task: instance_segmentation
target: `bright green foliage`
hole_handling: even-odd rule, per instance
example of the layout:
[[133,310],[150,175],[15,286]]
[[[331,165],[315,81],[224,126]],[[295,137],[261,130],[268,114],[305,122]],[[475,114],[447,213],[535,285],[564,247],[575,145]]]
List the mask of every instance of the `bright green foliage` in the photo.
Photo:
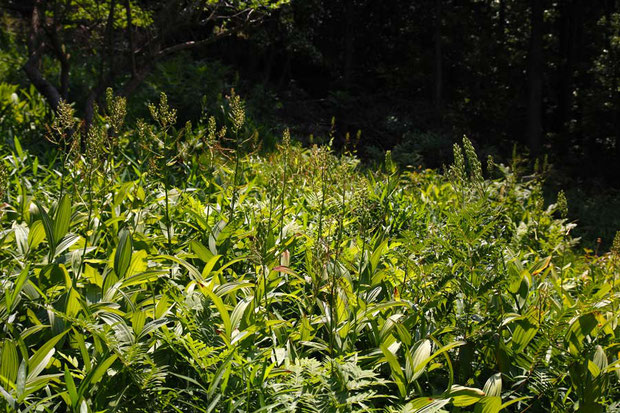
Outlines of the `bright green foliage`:
[[[288,131],[276,152],[260,155],[240,98],[231,93],[222,125],[212,116],[196,126],[175,127],[176,114],[164,97],[149,108],[155,122],[140,121],[134,131],[124,124],[125,102],[108,93],[107,106],[90,132],[84,155],[74,151],[38,158],[21,149],[1,153],[7,176],[0,220],[0,405],[4,411],[51,411],[280,412],[301,411],[338,412],[375,411],[408,412],[474,411],[601,412],[620,398],[617,275],[620,265],[617,255],[582,256],[574,249],[562,202],[545,209],[538,179],[520,177],[513,169],[490,161],[486,180],[471,141],[455,147],[456,162],[446,177],[431,171],[400,173],[387,155],[383,171],[364,171],[353,157],[333,155],[329,147],[303,149],[291,141]],[[60,139],[76,131],[69,105],[53,127]]]
[[35,135],[37,139],[41,139],[40,130],[44,127],[42,124],[48,112],[47,106],[40,95],[33,86],[27,89],[0,81],[0,129],[1,139],[0,144],[7,144],[12,141],[14,137],[19,137],[27,141]]
[[[85,21],[90,23],[100,21],[105,21],[109,14],[113,3],[115,7],[113,15],[116,17],[113,22],[115,28],[127,28],[127,21],[124,2],[118,1],[113,1],[76,0],[66,1],[65,6],[68,19],[67,28],[73,28],[79,25],[74,22]],[[152,12],[139,6],[139,2],[129,1],[132,12],[132,18],[131,22],[134,27],[149,27],[153,22]]]

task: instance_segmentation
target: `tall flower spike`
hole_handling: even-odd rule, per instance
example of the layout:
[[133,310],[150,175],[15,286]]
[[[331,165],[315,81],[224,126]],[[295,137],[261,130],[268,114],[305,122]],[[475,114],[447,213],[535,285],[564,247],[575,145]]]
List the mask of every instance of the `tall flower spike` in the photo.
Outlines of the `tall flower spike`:
[[0,201],[3,199],[7,191],[8,181],[8,171],[4,163],[0,163]]
[[102,127],[98,126],[94,126],[89,129],[87,138],[85,155],[86,161],[91,169],[92,170],[96,170],[99,162],[103,154],[104,142],[106,138],[107,134],[106,130]]
[[176,110],[169,107],[166,94],[162,92],[160,95],[160,100],[158,106],[156,106],[150,102],[147,106],[152,117],[159,124],[162,129],[167,129],[171,126],[176,122]]
[[564,219],[568,216],[568,207],[567,200],[565,194],[563,190],[561,190],[558,194],[557,198],[556,209],[558,211],[561,218]]
[[107,88],[106,91],[106,102],[108,117],[111,125],[114,129],[114,133],[117,134],[119,133],[123,126],[127,111],[126,106],[126,98],[118,96],[115,97],[111,88]]
[[487,158],[487,172],[490,176],[494,170],[496,166],[493,156],[489,154]]
[[216,136],[216,120],[214,116],[210,116],[208,120],[207,131],[207,146],[212,147],[215,145],[217,137]]
[[537,182],[534,186],[531,193],[531,197],[534,206],[537,211],[541,211],[544,205],[544,199],[543,195],[542,186],[540,182]]
[[75,124],[74,115],[75,111],[73,107],[66,102],[62,100],[58,104],[57,116],[53,123],[58,130],[62,130],[64,132],[68,131],[73,128]]
[[454,162],[449,171],[451,179],[452,179],[457,183],[463,183],[466,177],[465,164],[465,158],[463,154],[463,151],[459,145],[455,143],[453,146]]
[[392,158],[392,154],[390,150],[387,150],[385,154],[385,167],[387,172],[392,174],[395,170],[395,166]]
[[65,147],[73,145],[71,141],[73,136],[68,135],[75,135],[76,121],[74,116],[75,112],[74,108],[63,100],[59,101],[58,109],[55,117],[51,125],[51,130],[55,136],[49,136],[46,138],[53,143]]
[[617,231],[614,238],[611,249],[612,255],[613,253],[616,257],[620,257],[620,231]]
[[245,123],[245,105],[243,101],[235,92],[234,89],[231,92],[231,96],[227,97],[229,104],[230,112],[230,116],[232,123],[234,133],[237,134],[241,129]]
[[474,181],[482,181],[482,167],[472,143],[468,138],[464,136],[463,139],[463,145],[468,166],[469,170],[471,176]]

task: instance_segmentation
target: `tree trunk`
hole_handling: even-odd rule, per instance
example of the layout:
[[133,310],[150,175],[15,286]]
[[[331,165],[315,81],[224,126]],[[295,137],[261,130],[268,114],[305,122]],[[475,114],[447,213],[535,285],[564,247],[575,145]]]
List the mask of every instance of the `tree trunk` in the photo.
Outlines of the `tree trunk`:
[[35,0],[32,11],[31,22],[31,30],[28,44],[30,56],[23,67],[24,71],[31,82],[37,90],[48,102],[53,111],[56,111],[62,97],[57,88],[50,82],[44,78],[40,70],[41,55],[45,46],[42,37],[42,27],[44,23],[45,15],[44,5],[42,0]]
[[435,0],[435,16],[434,39],[434,100],[435,110],[438,117],[441,118],[443,107],[442,94],[443,96],[443,69],[442,65],[443,61],[442,50],[441,32],[442,10],[442,0]]
[[133,25],[131,7],[129,0],[125,0],[124,4],[126,13],[127,25],[126,32],[127,30],[127,37],[129,49],[129,56],[131,67],[131,71],[132,77],[137,75],[137,70],[135,56],[135,49],[133,31]]
[[[568,125],[571,115],[573,88],[573,77],[575,57],[575,52],[577,44],[576,39],[578,7],[578,0],[569,0],[560,3],[560,33],[559,37],[560,45],[559,91],[558,102],[557,125],[557,131],[564,136],[568,133]],[[566,148],[566,145],[562,142],[558,149],[563,152]]]
[[541,151],[543,131],[542,122],[543,57],[543,18],[544,8],[541,0],[531,0],[531,28],[530,41],[527,62],[528,94],[527,117],[527,142],[533,156],[537,156]]
[[[617,53],[617,47],[614,47],[613,42],[613,37],[610,32],[607,39],[608,49],[610,51],[611,75],[613,79],[611,92],[612,96],[612,126],[615,132],[615,167],[613,172],[612,179],[616,180],[620,179],[620,94],[619,86],[620,74],[620,66],[618,63],[620,57]],[[620,12],[620,2],[616,1],[611,1],[608,5],[607,18],[608,24],[613,24],[612,14]]]
[[[116,0],[111,0],[110,9],[106,25],[104,41],[104,45],[103,46],[106,52],[102,54],[101,63],[100,83],[106,83],[113,80],[115,71],[114,64],[114,23],[116,4]],[[105,67],[106,63],[108,64],[107,78],[106,80]]]
[[352,75],[354,54],[354,41],[355,19],[355,6],[352,0],[347,0],[345,4],[345,24],[344,47],[343,84],[346,89],[350,88]]
[[271,78],[272,74],[272,70],[273,64],[275,57],[275,51],[274,47],[270,46],[268,48],[268,53],[264,54],[264,58],[263,81],[264,84],[268,84]]
[[499,0],[498,23],[498,42],[502,45],[504,44],[505,32],[506,11],[505,0]]

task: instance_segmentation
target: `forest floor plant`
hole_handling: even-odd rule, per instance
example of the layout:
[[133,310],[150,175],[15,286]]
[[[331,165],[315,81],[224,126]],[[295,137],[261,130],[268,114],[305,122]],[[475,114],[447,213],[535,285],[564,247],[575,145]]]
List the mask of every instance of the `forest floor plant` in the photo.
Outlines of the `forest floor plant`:
[[[376,170],[362,168],[350,151],[338,156],[329,146],[304,148],[292,141],[287,130],[276,152],[259,152],[240,97],[232,93],[221,117],[206,116],[197,126],[176,127],[176,115],[163,94],[158,105],[148,105],[155,124],[142,120],[133,128],[124,123],[124,101],[108,92],[107,104],[87,134],[86,153],[71,157],[63,139],[56,153],[37,157],[22,148],[18,139],[0,151],[0,405],[1,411],[161,412],[446,412],[612,412],[620,397],[620,328],[617,321],[620,232],[610,254],[582,254],[571,237],[564,196],[552,205],[543,201],[538,175],[523,176],[518,167],[488,162],[486,174],[469,139],[454,147],[454,163],[444,175],[430,170],[398,170],[388,152],[384,164]],[[78,123],[68,105],[54,125],[62,133],[75,132]]]

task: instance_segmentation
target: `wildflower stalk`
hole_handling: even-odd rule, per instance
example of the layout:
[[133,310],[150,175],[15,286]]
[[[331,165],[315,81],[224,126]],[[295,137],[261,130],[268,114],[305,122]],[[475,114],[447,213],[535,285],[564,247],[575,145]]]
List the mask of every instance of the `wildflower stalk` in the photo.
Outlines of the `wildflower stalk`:
[[341,210],[339,216],[339,225],[336,240],[334,257],[330,283],[330,313],[331,326],[330,345],[330,353],[333,359],[334,353],[334,348],[335,336],[337,333],[338,322],[337,301],[336,297],[337,289],[336,269],[340,255],[340,248],[344,231],[344,216],[346,212],[345,206],[346,204],[346,182],[343,180],[341,187]]
[[612,256],[612,260],[614,267],[612,270],[612,284],[610,293],[612,308],[612,314],[616,314],[615,303],[616,301],[615,296],[616,274],[616,268],[618,264],[620,257],[620,231],[617,231],[614,238],[611,249]]
[[56,117],[52,123],[51,128],[47,128],[50,132],[46,138],[53,143],[57,144],[61,149],[63,154],[61,157],[61,175],[59,183],[59,199],[62,199],[65,189],[65,179],[67,172],[67,164],[72,154],[78,150],[79,146],[79,133],[76,132],[76,122],[74,117],[75,113],[74,109],[62,99],[59,103]]
[[[325,173],[326,165],[325,155],[322,153],[318,153],[319,158],[318,160],[320,172],[321,188],[321,200],[319,212],[317,238],[315,248],[315,253],[317,261],[322,271],[324,267],[322,247],[323,247],[323,219],[326,197],[327,185]],[[320,286],[318,282],[317,282],[314,288],[314,294],[316,300],[317,299]],[[322,272],[321,274],[321,280],[322,278]]]
[[176,143],[170,137],[168,131],[176,121],[176,110],[169,107],[166,94],[161,92],[159,104],[156,107],[153,103],[148,104],[149,111],[152,117],[159,125],[161,133],[161,140],[150,131],[151,137],[155,138],[163,155],[159,155],[162,166],[157,165],[159,169],[163,169],[164,197],[165,195],[164,217],[166,229],[166,235],[167,243],[166,247],[168,254],[172,254],[172,244],[171,229],[172,225],[170,215],[169,191],[170,189],[170,173],[168,164],[174,156],[174,148],[170,148]]
[[88,132],[85,155],[82,159],[82,163],[85,168],[87,191],[88,214],[86,222],[86,226],[84,236],[84,246],[82,250],[78,271],[75,277],[76,281],[82,273],[88,245],[88,235],[91,228],[91,223],[93,215],[94,206],[93,199],[93,174],[99,163],[102,153],[105,130],[100,127],[92,126]]
[[238,95],[232,90],[228,100],[230,111],[229,116],[232,122],[232,128],[235,139],[235,166],[233,178],[233,193],[230,208],[230,212],[229,221],[232,221],[234,214],[234,210],[238,195],[237,184],[241,160],[240,157],[241,144],[240,137],[240,133],[242,128],[245,123],[245,110],[244,103]]
[[[265,266],[264,258],[267,252],[267,239],[271,230],[272,222],[273,209],[274,203],[272,194],[270,194],[269,199],[269,208],[268,225],[266,230],[265,239],[262,244],[263,250],[261,254],[261,267],[264,273],[263,280],[264,297],[265,305],[265,309],[267,316],[269,313],[269,309],[270,303],[268,298],[267,289],[268,287],[267,278],[269,274],[264,270]],[[269,327],[270,331],[271,333],[271,327]]]
[[169,186],[168,179],[165,179],[164,182],[165,204],[165,219],[166,223],[167,243],[168,254],[172,254],[172,250],[171,227],[170,211],[169,194]]
[[[562,245],[560,275],[560,290],[562,307],[564,304],[564,277],[565,255],[565,247],[567,240],[567,235],[566,231],[563,231],[562,236]],[[557,208],[560,214],[560,217],[564,220],[567,218],[568,212],[567,200],[564,191],[560,191],[558,195],[557,204]]]
[[[8,190],[9,173],[3,161],[0,158],[0,219],[4,213],[4,199],[7,194]],[[22,200],[24,203],[25,195]],[[23,211],[24,209],[22,206],[21,210]],[[22,214],[22,221],[23,219],[23,212]]]
[[238,136],[236,137],[235,154],[235,165],[233,177],[233,191],[229,214],[229,222],[233,220],[235,204],[237,199],[237,178],[239,173],[240,159],[239,149]]
[[288,176],[287,178],[288,162],[288,157],[290,153],[290,132],[287,128],[284,132],[283,143],[284,151],[284,163],[282,175],[282,186],[280,194],[280,209],[281,213],[280,218],[280,233],[279,242],[281,245],[283,239],[284,231],[284,223],[285,211],[284,198],[285,192]]
[[93,207],[92,198],[92,168],[89,167],[89,171],[87,175],[87,184],[88,206],[88,214],[86,222],[86,227],[84,235],[84,246],[81,254],[78,272],[75,277],[76,281],[80,276],[84,265],[85,257],[87,251],[88,241],[88,234],[90,230],[90,225],[92,218]]

